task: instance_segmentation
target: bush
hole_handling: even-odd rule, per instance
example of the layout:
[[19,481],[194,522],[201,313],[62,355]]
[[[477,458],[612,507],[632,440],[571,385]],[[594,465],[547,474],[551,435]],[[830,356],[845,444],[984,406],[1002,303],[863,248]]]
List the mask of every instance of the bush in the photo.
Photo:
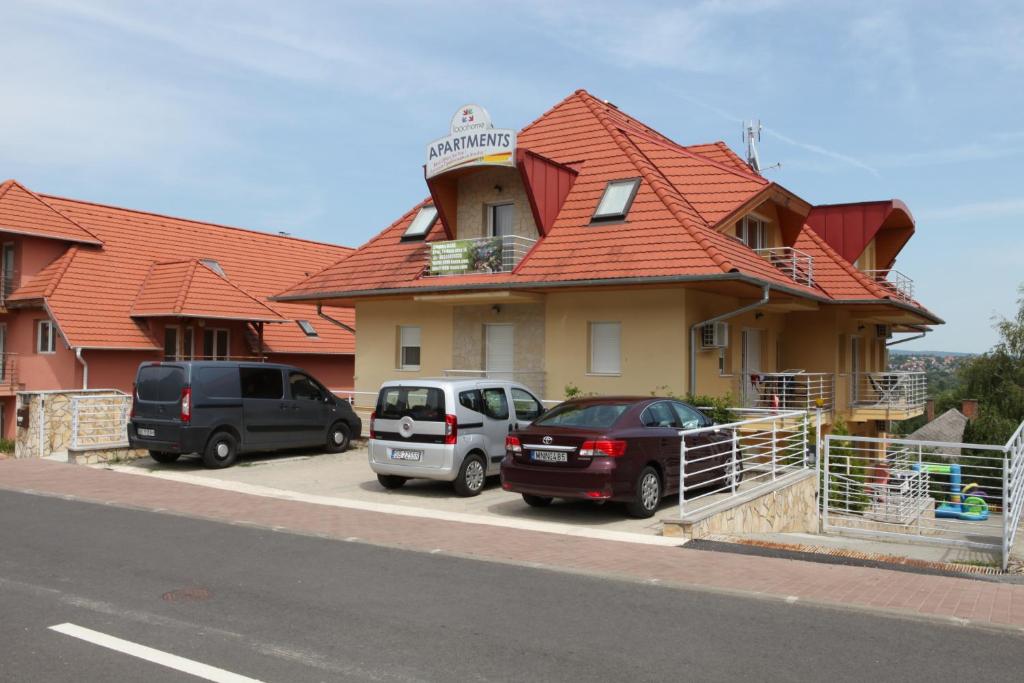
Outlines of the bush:
[[15,444],[13,440],[4,438],[0,438],[0,453],[13,453],[15,448]]

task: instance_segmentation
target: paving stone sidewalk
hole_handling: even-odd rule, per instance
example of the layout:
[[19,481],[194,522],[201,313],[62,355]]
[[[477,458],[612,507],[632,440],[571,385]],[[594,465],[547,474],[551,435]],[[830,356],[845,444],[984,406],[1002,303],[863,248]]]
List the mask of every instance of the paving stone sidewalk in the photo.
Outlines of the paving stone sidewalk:
[[925,575],[863,567],[831,565],[783,559],[590,539],[540,532],[379,513],[262,497],[166,480],[40,460],[0,460],[0,489],[69,497],[106,504],[173,513],[426,552],[444,552],[472,558],[596,574],[684,587],[734,592],[829,605],[883,610],[909,616],[943,618],[976,625],[1011,628],[1024,633],[1024,584],[1010,584],[943,576]]

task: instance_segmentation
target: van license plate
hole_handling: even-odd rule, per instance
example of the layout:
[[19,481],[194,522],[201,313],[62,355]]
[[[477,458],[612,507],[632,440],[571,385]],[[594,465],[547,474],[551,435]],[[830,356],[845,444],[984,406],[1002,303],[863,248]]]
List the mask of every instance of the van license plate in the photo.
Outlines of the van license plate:
[[141,428],[137,428],[137,432],[140,437],[155,437],[155,429],[151,428],[143,428],[139,427]]
[[416,450],[392,449],[389,455],[390,459],[394,460],[411,461],[420,461],[422,457],[422,451]]
[[567,453],[554,451],[538,451],[536,450],[532,452],[532,458],[534,461],[545,462],[567,462]]

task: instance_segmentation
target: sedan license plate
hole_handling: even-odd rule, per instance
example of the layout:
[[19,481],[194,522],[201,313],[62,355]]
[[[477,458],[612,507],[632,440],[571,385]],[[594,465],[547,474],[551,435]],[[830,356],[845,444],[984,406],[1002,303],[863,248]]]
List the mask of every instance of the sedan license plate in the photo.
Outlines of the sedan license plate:
[[532,453],[532,460],[540,462],[567,462],[568,453],[567,452],[535,450]]
[[423,451],[416,450],[392,449],[389,454],[390,459],[394,460],[411,461],[421,461]]
[[138,427],[137,432],[140,437],[155,437],[156,433],[154,428],[148,428]]

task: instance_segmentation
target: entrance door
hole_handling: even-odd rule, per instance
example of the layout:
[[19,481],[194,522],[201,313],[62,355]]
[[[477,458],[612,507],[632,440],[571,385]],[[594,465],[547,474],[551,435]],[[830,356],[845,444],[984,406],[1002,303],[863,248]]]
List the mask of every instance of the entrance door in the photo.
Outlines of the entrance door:
[[495,379],[513,379],[514,363],[514,327],[510,324],[486,324],[485,329],[485,368],[488,378]]
[[744,405],[748,407],[756,407],[759,399],[758,385],[762,367],[761,351],[762,347],[762,339],[761,330],[755,329],[745,329],[742,333],[742,376]]

